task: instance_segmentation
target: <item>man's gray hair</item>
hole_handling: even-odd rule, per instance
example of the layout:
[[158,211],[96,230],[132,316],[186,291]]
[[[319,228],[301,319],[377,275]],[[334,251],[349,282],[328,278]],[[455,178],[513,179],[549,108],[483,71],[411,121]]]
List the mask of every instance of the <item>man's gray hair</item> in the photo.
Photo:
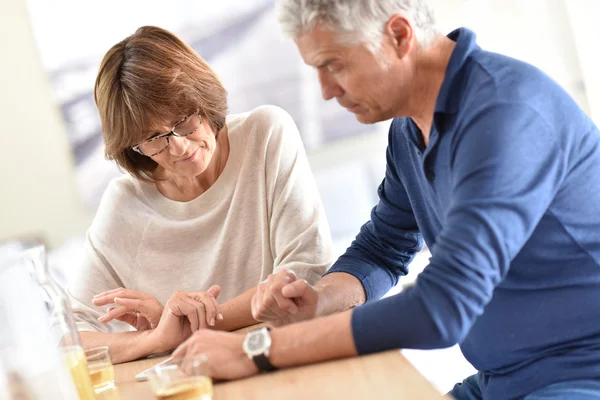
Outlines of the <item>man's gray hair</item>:
[[291,38],[312,30],[316,24],[323,24],[328,28],[339,34],[340,39],[344,44],[351,45],[362,43],[374,52],[379,49],[385,26],[390,17],[400,12],[412,21],[418,45],[422,48],[428,47],[433,42],[437,33],[433,13],[426,0],[276,0],[276,6],[279,22],[285,34]]

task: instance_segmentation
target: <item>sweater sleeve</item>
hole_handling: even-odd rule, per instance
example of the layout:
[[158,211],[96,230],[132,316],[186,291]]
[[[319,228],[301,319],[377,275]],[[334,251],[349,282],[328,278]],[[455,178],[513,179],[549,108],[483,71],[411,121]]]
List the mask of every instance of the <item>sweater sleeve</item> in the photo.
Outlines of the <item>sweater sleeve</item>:
[[491,104],[470,113],[456,136],[453,148],[451,200],[443,230],[437,239],[430,263],[420,275],[415,286],[392,297],[357,308],[352,316],[352,329],[358,351],[363,354],[394,348],[413,348],[426,349],[446,347],[463,341],[477,318],[491,299],[495,288],[507,275],[510,263],[528,239],[556,194],[566,173],[566,157],[556,139],[556,135],[539,115],[525,104]]
[[129,325],[119,321],[113,321],[107,324],[100,323],[97,318],[104,314],[107,307],[96,307],[92,302],[93,296],[102,292],[120,287],[125,287],[122,276],[117,272],[116,265],[127,265],[130,255],[137,250],[138,245],[132,232],[138,228],[134,226],[128,226],[127,219],[120,213],[125,212],[135,213],[129,206],[124,206],[123,185],[113,181],[106,190],[94,220],[90,228],[87,232],[83,258],[80,266],[76,271],[67,288],[71,301],[78,331],[116,332],[132,330]]
[[342,272],[350,274],[360,280],[365,290],[367,302],[379,299],[398,283],[399,277],[407,274],[408,266],[415,256],[423,248],[423,239],[418,229],[410,202],[395,166],[393,144],[391,137],[394,125],[390,129],[390,138],[387,151],[387,161],[385,177],[378,189],[379,203],[372,209],[370,221],[362,226],[358,235],[346,252],[336,261],[328,273],[337,272]]
[[265,168],[267,192],[267,201],[270,235],[270,245],[273,256],[275,273],[282,268],[292,270],[299,279],[304,279],[312,284],[316,283],[331,264],[332,258],[332,243],[331,234],[317,187],[308,162],[298,130],[292,118],[283,110],[277,107],[269,106],[257,109],[265,127],[269,132],[266,154]]

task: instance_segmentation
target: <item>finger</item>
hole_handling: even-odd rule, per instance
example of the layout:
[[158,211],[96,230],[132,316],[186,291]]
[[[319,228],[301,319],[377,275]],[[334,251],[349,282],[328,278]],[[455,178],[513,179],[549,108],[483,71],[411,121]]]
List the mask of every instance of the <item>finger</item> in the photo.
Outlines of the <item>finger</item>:
[[205,306],[205,315],[207,324],[211,326],[215,326],[216,319],[221,315],[221,321],[223,318],[218,303],[215,297],[207,292],[201,299]]
[[175,359],[178,358],[182,358],[186,356],[188,349],[189,348],[194,337],[193,335],[176,348],[176,350],[172,353],[171,357]]
[[210,299],[214,306],[216,315],[216,319],[222,321],[224,318],[222,313],[221,308],[217,300],[214,296],[209,296]]
[[264,304],[264,299],[266,284],[263,283],[258,285],[257,290],[252,299],[253,304],[252,309],[252,314],[255,320],[260,321],[269,321],[278,317],[270,311]]
[[114,308],[110,309],[107,313],[98,318],[98,321],[102,323],[106,323],[116,318],[131,312],[127,307],[123,306],[121,306]]
[[176,302],[172,305],[175,307],[175,315],[181,316],[185,316],[189,321],[192,332],[194,332],[198,330],[200,326],[200,320],[198,316],[196,308],[192,305],[183,300],[183,298],[178,298]]
[[255,320],[259,321],[260,315],[258,311],[258,297],[257,293],[259,292],[255,292],[251,299],[251,312],[252,316]]
[[182,294],[176,297],[170,301],[170,309],[178,316],[185,316],[190,322],[190,326],[193,332],[197,331],[200,327],[201,323],[200,321],[204,322],[203,317],[202,319],[198,317],[198,312],[195,306],[187,301],[185,300],[194,300]]
[[146,293],[123,288],[117,288],[97,295],[92,299],[93,305],[100,306],[113,303],[115,297],[124,298],[136,299],[140,299],[144,300],[150,297],[150,295]]
[[135,312],[136,311],[141,313],[145,313],[147,307],[145,307],[142,300],[136,299],[130,299],[118,297],[114,297],[114,303],[123,306],[127,307],[131,310]]
[[266,309],[272,314],[273,314],[278,318],[282,318],[286,316],[287,312],[283,310],[279,309],[272,293],[271,292],[270,287],[267,287],[264,292],[262,299],[262,309]]
[[214,326],[217,319],[222,320],[224,319],[219,305],[214,295],[210,293],[215,293],[218,295],[220,291],[220,287],[218,285],[214,285],[206,292],[187,292],[188,296],[194,299],[203,303],[206,307],[205,311],[206,313],[206,323],[211,326]]
[[222,313],[220,305],[214,297],[211,296],[209,297],[214,307],[216,315],[216,319],[220,321],[224,320],[224,317]]
[[297,314],[298,308],[295,302],[291,299],[283,296],[282,292],[282,288],[277,287],[272,294],[277,306],[281,310],[286,311],[291,314]]
[[[218,297],[221,291],[221,287],[218,285],[212,285],[207,291],[207,293],[211,299],[211,300],[216,311],[216,319],[219,320],[223,320],[224,318],[219,304],[217,300]],[[211,325],[214,326],[214,324]]]
[[282,268],[276,275],[283,278],[289,283],[290,283],[297,280],[297,277],[294,271],[290,270],[286,268]]
[[252,304],[251,309],[253,318],[257,321],[266,322],[279,318],[272,313],[262,305],[262,297],[258,295],[254,295],[252,299]]
[[274,276],[270,277],[271,284],[267,287],[275,301],[278,309],[294,314],[298,313],[298,308],[295,302],[282,294],[282,288],[286,285],[291,283],[297,280],[296,276],[294,272],[286,269],[283,269]]
[[[214,326],[214,319],[216,316],[215,311],[209,299],[209,296],[204,293],[200,300],[192,297],[188,297],[184,299],[187,303],[192,305],[196,311],[196,313],[198,320],[198,329],[204,329],[210,324],[212,319],[212,326]],[[210,312],[210,318],[208,316]],[[191,330],[194,332],[196,330]]]
[[125,289],[121,287],[120,287],[118,288],[117,288],[102,292],[94,296],[94,298],[101,297],[108,295],[113,294],[120,290]]
[[124,322],[138,329],[138,317],[134,314],[130,313],[126,313],[126,314],[113,318],[115,319]]
[[218,285],[213,285],[208,289],[206,293],[210,294],[210,295],[214,296],[215,300],[219,295],[221,291],[221,287]]
[[129,289],[121,288],[117,290],[112,294],[116,297],[124,298],[137,299],[141,299],[143,300],[151,297],[152,296],[147,293],[133,290]]
[[[137,315],[133,313],[126,313],[126,314],[119,316],[115,317],[116,320],[124,322],[136,328],[137,330],[138,320]],[[111,311],[115,309],[115,307],[112,307],[107,310]]]
[[102,306],[113,303],[115,295],[113,294],[107,294],[109,295],[104,295],[95,297],[92,299],[92,303],[97,306]]
[[282,295],[290,299],[304,297],[310,289],[310,285],[304,280],[298,280],[286,285],[282,289]]
[[[194,358],[190,356],[198,353],[200,348],[197,343],[197,339],[194,339],[194,343],[186,347],[186,356],[182,358],[181,367],[182,370],[185,374],[193,376],[197,374],[194,371],[199,368]],[[203,371],[200,373],[204,374]]]

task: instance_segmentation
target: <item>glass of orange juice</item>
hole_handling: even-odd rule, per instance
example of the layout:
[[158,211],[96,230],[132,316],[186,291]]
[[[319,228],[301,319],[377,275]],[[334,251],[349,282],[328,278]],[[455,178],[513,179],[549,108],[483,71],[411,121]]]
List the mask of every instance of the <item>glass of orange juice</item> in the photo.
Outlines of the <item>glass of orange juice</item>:
[[183,358],[178,359],[174,359],[166,363],[160,364],[148,372],[148,380],[152,388],[155,397],[160,400],[211,400],[213,392],[212,380],[208,375],[208,363],[206,355],[202,354],[187,355]]
[[63,353],[65,357],[78,393],[80,400],[95,400],[96,398],[90,378],[83,348],[79,346],[70,346],[68,347],[63,347]]
[[87,361],[89,373],[95,393],[98,393],[111,388],[114,387],[114,383],[115,377],[113,364],[112,363],[108,346],[102,346],[94,348],[88,349],[85,352],[85,356]]

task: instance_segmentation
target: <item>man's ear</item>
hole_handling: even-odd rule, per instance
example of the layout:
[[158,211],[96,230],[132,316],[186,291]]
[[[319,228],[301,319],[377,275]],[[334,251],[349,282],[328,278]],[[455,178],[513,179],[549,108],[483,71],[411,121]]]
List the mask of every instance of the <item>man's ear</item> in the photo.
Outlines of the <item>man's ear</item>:
[[406,17],[401,14],[395,14],[390,18],[386,24],[384,32],[385,36],[389,37],[397,55],[400,59],[404,58],[412,49],[414,41],[414,32],[412,24]]

